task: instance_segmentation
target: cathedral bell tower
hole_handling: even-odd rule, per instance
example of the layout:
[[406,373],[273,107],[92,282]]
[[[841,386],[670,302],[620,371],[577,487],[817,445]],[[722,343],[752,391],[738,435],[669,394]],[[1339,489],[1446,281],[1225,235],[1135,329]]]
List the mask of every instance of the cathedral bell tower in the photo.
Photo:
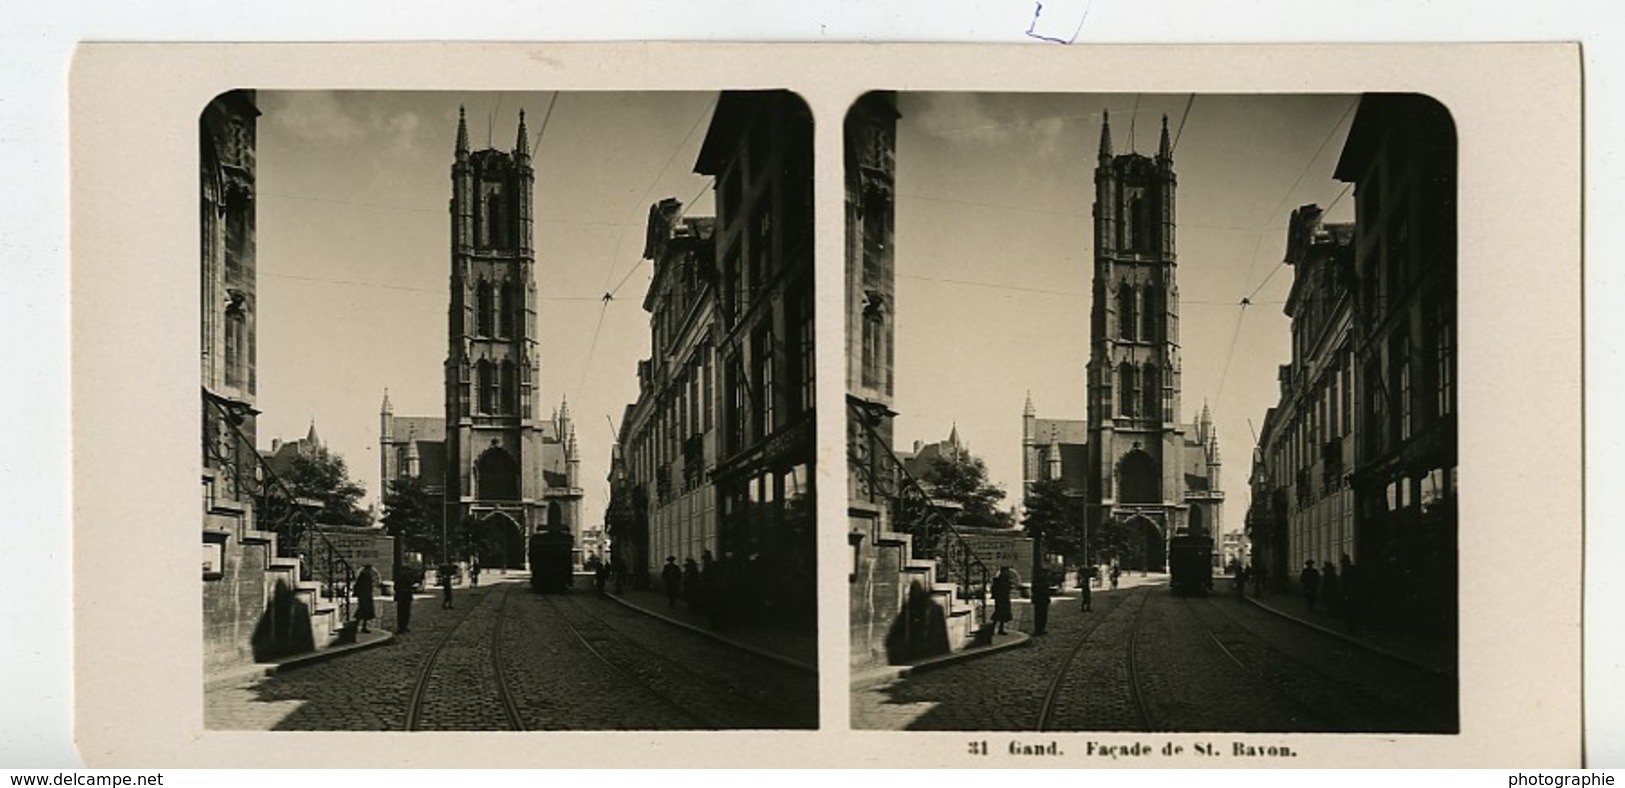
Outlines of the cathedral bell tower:
[[1183,429],[1179,424],[1181,402],[1175,239],[1175,177],[1165,115],[1156,158],[1133,153],[1114,155],[1109,118],[1103,119],[1095,178],[1093,279],[1089,361],[1087,375],[1091,525],[1118,525],[1128,529],[1145,548],[1137,563],[1160,569],[1166,537],[1184,523]]
[[546,421],[535,418],[535,402],[540,385],[532,209],[534,177],[523,111],[513,151],[470,150],[466,120],[460,108],[451,178],[450,223],[450,290],[447,357],[445,365],[446,457],[446,521],[454,546],[463,525],[501,526],[511,538],[539,531],[547,525],[542,450]]

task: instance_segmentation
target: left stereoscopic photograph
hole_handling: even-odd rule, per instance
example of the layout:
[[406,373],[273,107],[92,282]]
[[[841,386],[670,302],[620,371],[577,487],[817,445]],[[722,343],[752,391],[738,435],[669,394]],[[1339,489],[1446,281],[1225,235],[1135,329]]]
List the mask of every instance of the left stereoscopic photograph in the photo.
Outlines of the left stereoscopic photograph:
[[685,93],[343,92],[234,90],[209,101],[199,117],[204,721],[211,730],[618,730],[803,729],[817,727],[811,112],[789,91]]

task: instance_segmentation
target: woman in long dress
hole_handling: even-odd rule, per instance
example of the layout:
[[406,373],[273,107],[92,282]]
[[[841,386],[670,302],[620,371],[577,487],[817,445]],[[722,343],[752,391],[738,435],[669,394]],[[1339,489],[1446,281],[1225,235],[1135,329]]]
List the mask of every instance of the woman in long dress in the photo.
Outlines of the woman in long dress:
[[994,602],[994,619],[997,634],[1007,634],[1007,624],[1013,619],[1011,598],[1012,590],[1012,581],[1009,568],[1004,566],[999,572],[991,584],[991,590]]
[[360,632],[369,632],[369,621],[376,617],[374,601],[374,593],[376,585],[376,574],[369,563],[363,566],[355,581],[355,586],[358,603],[355,618],[360,624]]

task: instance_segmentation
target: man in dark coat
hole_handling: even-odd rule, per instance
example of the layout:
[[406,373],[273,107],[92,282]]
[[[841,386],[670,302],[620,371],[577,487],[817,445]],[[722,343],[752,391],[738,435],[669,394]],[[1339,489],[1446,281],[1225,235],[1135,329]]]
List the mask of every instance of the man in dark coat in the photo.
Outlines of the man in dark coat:
[[1320,581],[1320,573],[1315,567],[1315,560],[1307,560],[1304,568],[1300,574],[1300,584],[1307,601],[1309,611],[1314,611],[1319,591]]
[[1046,570],[1040,569],[1035,571],[1032,583],[1032,598],[1034,618],[1033,635],[1042,635],[1046,632],[1048,614],[1051,600]]
[[682,580],[682,570],[677,564],[674,556],[668,556],[666,563],[662,571],[662,580],[670,608],[675,608],[680,593]]
[[400,565],[395,568],[394,575],[394,596],[396,607],[397,623],[396,634],[404,633],[408,631],[411,615],[413,587],[416,581],[416,573],[410,566]]
[[684,563],[682,579],[683,587],[682,591],[684,599],[690,610],[698,610],[703,605],[701,594],[701,575],[699,566],[693,558],[687,558]]

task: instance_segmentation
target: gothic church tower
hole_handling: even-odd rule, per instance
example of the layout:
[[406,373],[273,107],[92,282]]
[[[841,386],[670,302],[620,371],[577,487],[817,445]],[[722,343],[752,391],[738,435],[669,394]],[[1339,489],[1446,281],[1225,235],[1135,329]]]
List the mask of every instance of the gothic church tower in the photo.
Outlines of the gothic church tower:
[[446,460],[446,512],[448,526],[471,521],[504,525],[522,535],[570,523],[549,523],[545,497],[543,441],[551,420],[535,418],[539,370],[532,204],[534,178],[524,116],[521,111],[514,150],[507,152],[491,149],[470,152],[466,122],[460,111],[451,181],[451,269],[447,359],[445,364]]
[[1114,156],[1109,119],[1103,120],[1095,179],[1093,284],[1089,360],[1087,366],[1090,524],[1118,523],[1145,541],[1144,564],[1160,569],[1166,538],[1186,526],[1184,457],[1186,428],[1180,425],[1181,399],[1175,240],[1175,177],[1165,115],[1156,158],[1132,153]]

